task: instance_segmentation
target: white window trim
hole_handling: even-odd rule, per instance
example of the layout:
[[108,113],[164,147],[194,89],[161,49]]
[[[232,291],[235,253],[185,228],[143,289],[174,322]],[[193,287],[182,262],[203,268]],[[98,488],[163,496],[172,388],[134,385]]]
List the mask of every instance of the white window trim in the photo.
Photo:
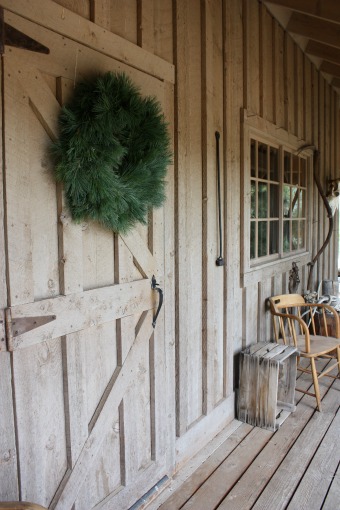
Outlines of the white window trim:
[[[243,288],[266,278],[287,272],[291,269],[294,260],[300,267],[308,263],[311,259],[312,199],[311,201],[313,181],[312,163],[313,151],[312,147],[307,147],[301,154],[309,158],[310,163],[307,170],[307,195],[306,248],[293,253],[273,255],[251,262],[250,255],[250,203],[251,199],[250,186],[250,138],[258,139],[280,149],[280,158],[284,150],[295,153],[303,146],[307,146],[308,142],[299,139],[285,130],[253,114],[248,114],[247,110],[241,110],[241,117],[242,124],[241,157],[242,164],[241,181],[241,281]],[[280,231],[282,226],[282,206],[280,202]],[[282,178],[280,174],[280,186],[282,186]],[[282,235],[280,234],[280,242]]]

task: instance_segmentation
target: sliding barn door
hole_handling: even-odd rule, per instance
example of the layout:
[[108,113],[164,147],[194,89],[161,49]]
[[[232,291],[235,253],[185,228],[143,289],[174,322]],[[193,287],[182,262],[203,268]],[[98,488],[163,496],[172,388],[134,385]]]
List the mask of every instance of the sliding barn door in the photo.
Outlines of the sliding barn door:
[[57,119],[61,106],[73,92],[75,83],[93,72],[125,71],[145,95],[156,96],[163,106],[169,103],[164,82],[13,14],[5,12],[5,21],[50,49],[48,55],[7,46],[3,60],[3,94],[5,231],[8,297],[6,314],[7,348],[2,341],[1,390],[7,392],[6,441],[10,445],[7,462],[0,462],[0,499],[18,499],[32,501],[57,510],[88,510],[92,508],[127,509],[168,472],[166,451],[167,441],[166,349],[164,339],[164,309],[154,330],[151,323],[158,304],[158,293],[150,288],[153,274],[162,288],[164,281],[164,231],[163,210],[156,210],[150,216],[148,226],[137,228],[127,236],[118,236],[94,223],[73,224],[65,205],[62,188],[54,182],[49,144],[57,135]]

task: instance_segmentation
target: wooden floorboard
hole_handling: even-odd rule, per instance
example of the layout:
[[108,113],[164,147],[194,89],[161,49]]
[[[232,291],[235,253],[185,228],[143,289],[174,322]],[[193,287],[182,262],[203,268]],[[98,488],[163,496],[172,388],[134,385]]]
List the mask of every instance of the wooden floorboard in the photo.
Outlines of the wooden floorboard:
[[323,401],[323,413],[315,412],[295,443],[257,501],[253,508],[255,510],[282,510],[286,508],[289,503],[300,480],[303,477],[306,470],[334,418],[334,414],[330,411],[338,404],[339,396],[338,391],[330,390]]
[[181,508],[199,488],[224,461],[237,447],[247,436],[253,429],[253,427],[247,424],[243,424],[204,462],[183,484],[182,483],[180,490],[176,491],[171,497],[167,499],[165,503],[158,507],[160,510],[170,510],[176,508]]
[[182,508],[186,510],[190,509],[201,510],[205,510],[208,508],[215,508],[224,497],[227,491],[231,489],[268,442],[272,436],[273,432],[255,427],[252,431],[244,440],[240,445],[219,467],[212,475],[206,483],[200,487],[197,491]]
[[322,510],[333,510],[339,508],[340,494],[340,463],[339,461],[339,465],[328,494],[327,496],[323,507]]
[[[324,377],[320,382],[323,412],[319,413],[315,409],[315,398],[296,392],[297,408],[275,433],[262,429],[243,424],[232,434],[221,445],[175,492],[171,493],[171,486],[161,495],[159,504],[154,501],[149,510],[192,510],[263,510],[282,509],[335,510],[340,509],[340,454],[339,441],[340,419],[340,380],[335,380],[330,388],[331,381]],[[302,373],[299,378],[299,386],[306,390],[310,387],[310,376]]]
[[[336,472],[339,462],[339,448],[340,426],[340,412],[338,411],[334,418],[323,439],[299,485],[288,507],[288,510],[306,509],[311,510],[317,510],[321,508],[333,482],[334,474]],[[339,403],[339,392],[334,389],[329,392]],[[337,503],[340,509],[340,496]]]
[[[298,393],[296,395],[298,404],[296,412],[292,413],[275,434],[272,441],[266,446],[236,485],[226,496],[218,509],[237,510],[247,510],[252,507],[273,476],[283,460],[301,433],[315,411],[314,398]],[[303,373],[299,378],[299,387],[306,390],[310,389],[310,377]],[[320,389],[322,396],[328,390],[323,384]]]

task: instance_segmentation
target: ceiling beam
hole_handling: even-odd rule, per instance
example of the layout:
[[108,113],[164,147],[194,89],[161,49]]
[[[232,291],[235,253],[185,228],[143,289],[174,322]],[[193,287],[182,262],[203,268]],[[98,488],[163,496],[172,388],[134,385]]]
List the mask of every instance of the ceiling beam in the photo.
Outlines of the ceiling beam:
[[334,76],[335,76],[340,78],[340,65],[337,65],[329,62],[323,61],[320,66],[319,70]]
[[306,14],[310,14],[310,15],[340,23],[340,12],[338,0],[274,0],[270,0],[265,3],[269,3],[288,8]]
[[340,25],[310,16],[294,12],[291,16],[287,26],[287,31],[330,45],[335,47],[340,48]]
[[317,57],[330,62],[335,63],[340,63],[340,48],[336,48],[332,46],[327,45],[311,40],[309,40],[305,50],[306,53]]

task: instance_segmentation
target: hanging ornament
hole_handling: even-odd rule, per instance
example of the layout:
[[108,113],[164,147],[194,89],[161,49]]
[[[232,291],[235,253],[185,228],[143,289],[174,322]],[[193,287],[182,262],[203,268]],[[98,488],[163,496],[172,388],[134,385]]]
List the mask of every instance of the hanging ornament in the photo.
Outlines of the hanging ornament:
[[330,190],[326,197],[330,206],[332,213],[333,217],[339,207],[340,195],[338,188],[338,182],[336,186],[333,182],[330,186]]
[[291,294],[293,294],[297,293],[300,281],[299,274],[299,270],[298,266],[296,262],[292,262],[292,268],[289,272],[289,282],[288,286],[290,295]]
[[79,222],[90,220],[97,221],[116,232],[126,233],[138,223],[146,224],[149,208],[162,206],[165,199],[165,181],[166,171],[171,159],[170,141],[166,123],[159,104],[155,98],[142,96],[137,88],[125,74],[113,73],[110,72],[76,86],[72,100],[62,108],[59,120],[59,137],[53,146],[56,179],[64,184],[65,197],[73,220]]

